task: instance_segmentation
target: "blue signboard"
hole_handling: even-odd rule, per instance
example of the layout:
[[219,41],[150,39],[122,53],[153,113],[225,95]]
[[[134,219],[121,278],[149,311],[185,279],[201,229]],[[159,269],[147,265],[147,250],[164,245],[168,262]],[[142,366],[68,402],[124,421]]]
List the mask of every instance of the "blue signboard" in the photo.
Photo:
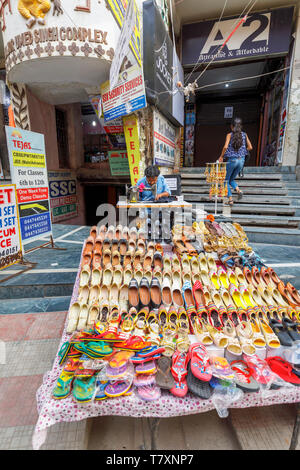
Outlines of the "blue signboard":
[[20,218],[21,234],[22,240],[33,239],[39,238],[46,233],[51,232],[51,226],[50,213],[48,212],[44,214],[38,214],[24,217]]

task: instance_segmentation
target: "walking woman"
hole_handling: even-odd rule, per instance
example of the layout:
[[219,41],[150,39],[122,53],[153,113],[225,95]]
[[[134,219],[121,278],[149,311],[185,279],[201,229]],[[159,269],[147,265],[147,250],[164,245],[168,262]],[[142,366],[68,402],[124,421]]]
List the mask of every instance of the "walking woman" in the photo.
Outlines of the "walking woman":
[[242,131],[242,120],[239,118],[235,118],[231,124],[231,133],[227,134],[225,144],[218,162],[227,161],[226,170],[226,179],[228,190],[228,204],[233,206],[233,201],[231,188],[236,191],[239,199],[243,196],[243,192],[239,188],[235,180],[235,179],[244,166],[246,153],[252,150],[252,145],[246,133]]

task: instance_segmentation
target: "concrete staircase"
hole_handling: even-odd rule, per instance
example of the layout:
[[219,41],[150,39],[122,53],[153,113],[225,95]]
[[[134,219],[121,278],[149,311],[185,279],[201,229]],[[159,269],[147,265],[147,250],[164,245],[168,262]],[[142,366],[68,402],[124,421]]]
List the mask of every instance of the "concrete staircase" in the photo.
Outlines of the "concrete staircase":
[[[236,200],[231,210],[231,216],[233,220],[241,224],[247,232],[250,241],[258,243],[269,243],[300,246],[300,232],[299,228],[300,216],[300,181],[296,181],[295,167],[283,166],[285,167],[245,167],[244,172],[244,178],[237,178],[238,184],[244,193],[244,197],[238,201],[234,195]],[[204,174],[205,168],[181,168],[181,175],[182,193],[187,202],[203,204],[206,211],[213,214],[215,207],[214,200],[209,200],[209,186],[206,182]],[[218,205],[218,213],[222,213],[223,208],[222,201]]]

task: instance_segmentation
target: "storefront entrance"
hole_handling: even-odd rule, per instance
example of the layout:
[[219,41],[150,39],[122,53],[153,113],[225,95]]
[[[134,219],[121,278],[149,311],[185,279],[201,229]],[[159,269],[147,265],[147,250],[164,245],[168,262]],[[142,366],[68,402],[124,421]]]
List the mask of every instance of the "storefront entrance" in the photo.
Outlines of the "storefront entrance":
[[282,119],[284,108],[284,97],[286,82],[286,71],[265,75],[273,71],[283,69],[286,65],[288,59],[282,58],[254,61],[245,64],[230,64],[216,67],[207,71],[199,83],[199,89],[196,94],[194,105],[188,104],[188,114],[193,105],[195,115],[194,126],[186,126],[186,143],[188,138],[191,143],[194,136],[194,141],[190,151],[194,150],[193,156],[186,160],[186,166],[202,167],[205,163],[217,161],[221,153],[227,133],[231,132],[230,125],[232,118],[239,117],[243,120],[243,129],[247,134],[253,147],[247,166],[271,166],[280,164],[278,156]]

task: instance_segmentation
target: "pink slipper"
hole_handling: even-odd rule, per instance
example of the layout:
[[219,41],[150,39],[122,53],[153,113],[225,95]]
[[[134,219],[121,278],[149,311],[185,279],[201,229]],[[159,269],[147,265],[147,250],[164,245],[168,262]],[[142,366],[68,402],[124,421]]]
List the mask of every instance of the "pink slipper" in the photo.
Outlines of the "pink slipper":
[[173,354],[172,361],[172,366],[171,370],[172,374],[175,379],[176,380],[180,382],[180,380],[186,376],[188,372],[187,369],[187,365],[189,358],[187,353],[177,351]]
[[137,388],[137,392],[139,397],[143,400],[147,401],[151,401],[156,400],[160,398],[161,394],[160,388],[155,385],[150,385],[148,386],[142,386]]
[[177,382],[176,382],[175,386],[171,389],[170,390],[170,391],[174,396],[182,398],[185,397],[188,391],[188,388],[187,383],[185,379],[181,380],[183,381]]
[[133,382],[136,387],[146,386],[150,385],[155,384],[155,375],[153,374],[140,374],[134,378]]
[[197,343],[190,346],[190,351],[189,349],[191,371],[194,376],[200,380],[208,382],[212,376],[212,371],[211,367],[209,363],[209,357],[206,349],[201,343]]

